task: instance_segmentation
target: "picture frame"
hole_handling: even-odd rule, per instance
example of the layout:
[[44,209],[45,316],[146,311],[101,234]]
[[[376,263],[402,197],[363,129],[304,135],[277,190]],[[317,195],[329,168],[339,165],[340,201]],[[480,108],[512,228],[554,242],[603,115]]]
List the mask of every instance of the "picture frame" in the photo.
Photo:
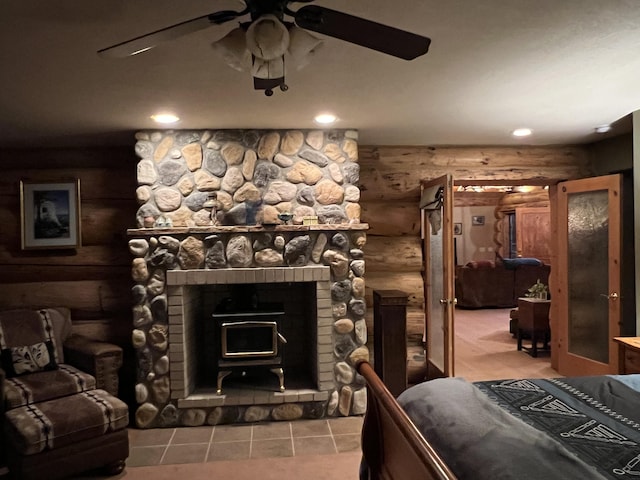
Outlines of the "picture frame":
[[453,226],[453,231],[454,235],[462,235],[462,223],[454,223]]
[[477,226],[481,226],[485,224],[485,217],[483,216],[472,216],[472,225]]
[[80,182],[78,178],[71,181],[63,181],[55,183],[20,181],[21,244],[22,250],[39,249],[67,249],[81,247],[80,207]]

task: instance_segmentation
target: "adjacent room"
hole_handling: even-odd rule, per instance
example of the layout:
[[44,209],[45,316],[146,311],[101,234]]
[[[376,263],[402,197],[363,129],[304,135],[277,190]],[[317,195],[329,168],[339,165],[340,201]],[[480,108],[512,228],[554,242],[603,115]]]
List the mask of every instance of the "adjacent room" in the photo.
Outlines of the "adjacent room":
[[[517,349],[518,307],[519,299],[535,296],[534,285],[542,284],[548,300],[548,287],[551,268],[551,218],[548,185],[459,185],[454,195],[454,242],[456,307],[454,327],[459,346],[456,350],[456,375],[475,378],[473,371],[495,378],[496,370],[483,365],[482,358],[490,358],[491,355]],[[559,374],[551,368],[548,348],[539,353],[548,363],[545,373]],[[512,378],[519,373],[507,370],[500,378]],[[473,350],[484,352],[469,359],[463,357]],[[504,359],[500,364],[512,366],[514,362]],[[523,344],[527,344],[530,338],[521,339],[520,352]],[[535,376],[535,371],[524,376]]]
[[0,6],[0,88],[0,220],[0,479],[190,478],[429,479],[558,478],[621,478],[640,474],[640,376],[636,241],[639,142],[640,6],[629,0],[503,1],[264,0],[43,2],[4,0]]

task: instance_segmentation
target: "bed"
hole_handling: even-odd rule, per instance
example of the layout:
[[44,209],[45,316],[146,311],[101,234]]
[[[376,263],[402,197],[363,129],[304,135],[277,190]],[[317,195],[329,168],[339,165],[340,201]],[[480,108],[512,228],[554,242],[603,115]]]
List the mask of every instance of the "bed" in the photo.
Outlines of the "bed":
[[548,379],[514,379],[470,383],[458,378],[435,379],[409,388],[395,400],[368,362],[362,362],[356,367],[367,382],[368,404],[362,431],[363,460],[360,475],[360,479],[435,480],[472,479],[476,480],[517,479],[627,479],[640,478],[640,375],[621,375]]

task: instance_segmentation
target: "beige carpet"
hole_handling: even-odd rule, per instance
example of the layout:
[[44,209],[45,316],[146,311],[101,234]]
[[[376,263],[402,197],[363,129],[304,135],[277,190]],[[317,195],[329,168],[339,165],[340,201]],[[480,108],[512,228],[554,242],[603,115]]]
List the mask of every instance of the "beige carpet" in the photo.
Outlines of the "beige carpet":
[[[517,351],[516,339],[509,333],[509,314],[512,309],[479,309],[475,310],[456,308],[455,313],[454,365],[455,375],[473,381],[518,378],[544,378],[561,376],[557,371],[551,368],[549,352],[540,352],[538,357],[534,358],[524,351]],[[409,385],[423,381],[426,370],[424,356],[424,350],[421,344],[424,316],[422,312],[412,311],[407,316],[408,360]],[[528,346],[529,342],[524,339],[524,345]]]
[[[557,371],[551,368],[549,352],[540,353],[536,359],[524,351],[517,351],[516,339],[509,333],[509,313],[511,309],[485,309],[473,310],[455,309],[455,375],[473,381],[520,378],[544,378],[561,376]],[[525,339],[524,344],[529,344]]]

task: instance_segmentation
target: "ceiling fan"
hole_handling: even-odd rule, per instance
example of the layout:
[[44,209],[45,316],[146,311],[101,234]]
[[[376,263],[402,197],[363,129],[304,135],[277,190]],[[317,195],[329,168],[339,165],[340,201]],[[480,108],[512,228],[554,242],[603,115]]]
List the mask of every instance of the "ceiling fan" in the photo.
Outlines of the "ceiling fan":
[[[426,37],[317,5],[306,5],[295,11],[289,9],[290,3],[309,3],[314,0],[243,0],[245,8],[239,11],[223,10],[182,22],[99,50],[98,55],[105,57],[128,57],[150,50],[158,44],[215,25],[219,25],[250,14],[250,21],[241,22],[239,27],[214,44],[214,48],[224,50],[227,62],[239,70],[247,66],[252,70],[255,90],[263,90],[267,96],[271,96],[275,87],[284,91],[288,89],[284,77],[284,64],[285,54],[301,57],[313,51],[321,44],[321,40],[309,34],[307,30],[345,41],[409,61],[428,52],[431,40]],[[291,17],[294,21],[286,21],[284,17]]]

